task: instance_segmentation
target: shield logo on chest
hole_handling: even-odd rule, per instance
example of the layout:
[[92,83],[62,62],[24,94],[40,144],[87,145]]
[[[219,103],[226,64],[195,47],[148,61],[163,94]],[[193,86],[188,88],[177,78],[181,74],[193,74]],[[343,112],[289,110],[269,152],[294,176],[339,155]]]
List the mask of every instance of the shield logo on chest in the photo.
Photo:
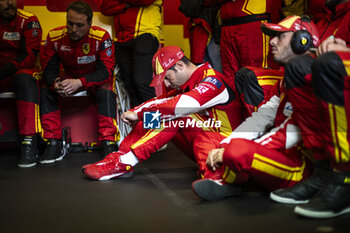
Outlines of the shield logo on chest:
[[82,45],[82,49],[85,55],[89,54],[90,50],[90,44],[88,43],[86,43]]

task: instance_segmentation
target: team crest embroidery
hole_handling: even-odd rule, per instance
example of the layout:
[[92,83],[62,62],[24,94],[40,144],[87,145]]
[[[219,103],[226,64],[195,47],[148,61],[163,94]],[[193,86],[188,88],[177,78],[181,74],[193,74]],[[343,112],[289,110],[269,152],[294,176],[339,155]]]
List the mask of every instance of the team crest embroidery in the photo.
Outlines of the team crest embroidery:
[[89,54],[90,50],[90,44],[86,43],[82,45],[82,49],[85,55],[86,53],[86,55]]

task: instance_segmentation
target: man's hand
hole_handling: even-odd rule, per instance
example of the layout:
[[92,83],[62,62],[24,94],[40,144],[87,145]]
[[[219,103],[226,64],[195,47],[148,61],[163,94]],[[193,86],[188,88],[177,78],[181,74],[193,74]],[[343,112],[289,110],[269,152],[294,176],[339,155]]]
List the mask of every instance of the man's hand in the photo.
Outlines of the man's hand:
[[131,111],[127,111],[123,113],[121,117],[122,121],[130,125],[132,125],[136,124],[139,120],[137,114]]
[[318,46],[316,55],[318,56],[324,53],[332,51],[348,51],[350,50],[348,47],[347,49],[346,43],[345,41],[339,38],[335,38],[334,36],[331,36],[326,39]]
[[209,152],[206,163],[214,172],[217,169],[215,168],[220,168],[222,164],[223,160],[223,154],[225,150],[224,148],[217,148],[219,149],[214,149]]
[[61,84],[61,82],[60,77],[57,77],[54,81],[54,90],[61,96],[65,96],[64,90]]
[[65,96],[71,95],[72,94],[79,90],[82,86],[82,81],[81,83],[80,79],[66,79],[62,81],[61,80],[61,85],[64,91]]

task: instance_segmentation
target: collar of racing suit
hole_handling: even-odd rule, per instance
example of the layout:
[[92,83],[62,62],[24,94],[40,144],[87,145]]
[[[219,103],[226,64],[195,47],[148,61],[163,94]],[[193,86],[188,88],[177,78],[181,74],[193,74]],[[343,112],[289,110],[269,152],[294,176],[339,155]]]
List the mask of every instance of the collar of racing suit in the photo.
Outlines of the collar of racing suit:
[[200,82],[203,77],[203,76],[197,74],[204,72],[202,70],[211,69],[211,67],[208,62],[205,63],[199,66],[198,67],[192,74],[190,78],[188,79],[186,83],[185,83],[179,88],[182,90],[188,91],[194,88]]

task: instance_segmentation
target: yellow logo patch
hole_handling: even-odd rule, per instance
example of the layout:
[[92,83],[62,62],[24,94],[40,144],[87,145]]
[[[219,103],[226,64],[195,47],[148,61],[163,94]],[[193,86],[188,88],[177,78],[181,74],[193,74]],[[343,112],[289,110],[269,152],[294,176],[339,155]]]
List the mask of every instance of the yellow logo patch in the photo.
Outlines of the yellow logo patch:
[[344,180],[345,185],[346,184],[350,184],[350,177],[346,177]]
[[90,44],[86,43],[82,45],[82,49],[85,55],[87,55],[90,51]]
[[301,42],[304,46],[306,44],[308,40],[306,38],[302,38]]
[[156,75],[158,75],[164,72],[164,70],[161,65],[159,61],[158,57],[156,58],[155,67],[155,71]]

